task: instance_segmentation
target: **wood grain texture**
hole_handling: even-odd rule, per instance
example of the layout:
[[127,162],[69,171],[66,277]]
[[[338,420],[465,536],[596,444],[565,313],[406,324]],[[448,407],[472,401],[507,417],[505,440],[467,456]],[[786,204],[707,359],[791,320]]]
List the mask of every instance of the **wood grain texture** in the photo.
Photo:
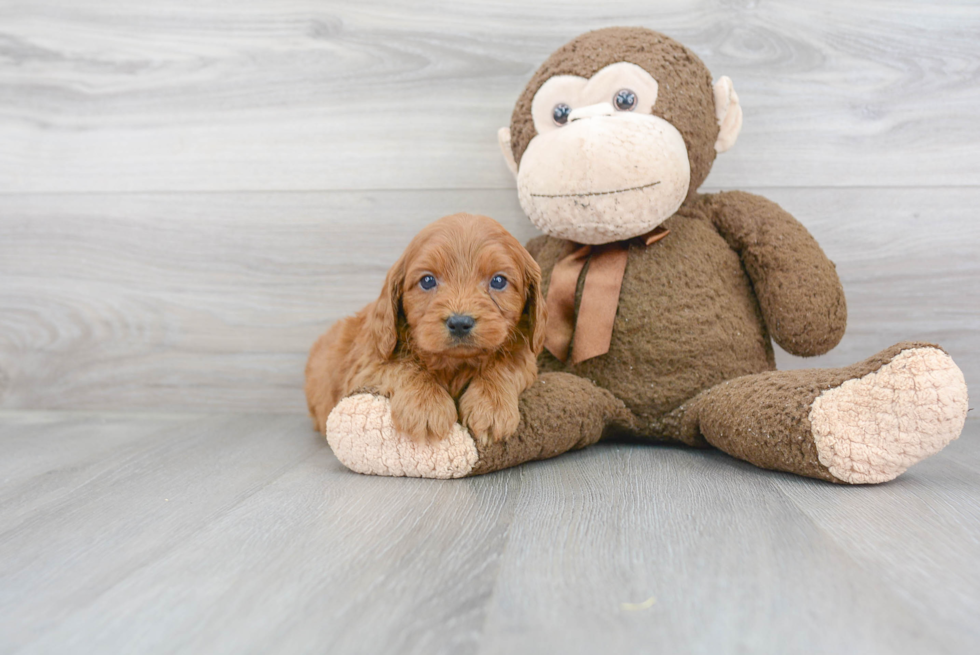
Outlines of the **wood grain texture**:
[[[4,607],[2,633],[6,642],[16,644],[33,640],[54,624],[156,558],[164,556],[173,540],[184,539],[276,478],[282,470],[320,446],[319,441],[301,434],[295,448],[284,448],[275,433],[275,421],[253,416],[245,419],[224,418],[185,423],[165,431],[126,426],[140,439],[136,447],[109,449],[105,460],[89,466],[83,477],[54,465],[44,472],[64,479],[60,493],[31,498],[37,480],[25,480],[11,489],[19,505],[20,521],[5,522],[0,530],[0,569],[6,599],[21,588],[16,607]],[[49,446],[43,436],[31,440],[30,447],[7,455],[45,453]],[[19,620],[27,614],[36,617],[32,625]],[[91,421],[88,430],[100,433],[98,421]]]
[[[805,485],[791,476],[781,476],[775,483],[811,521],[830,534],[860,569],[880,581],[919,617],[928,614],[937,603],[948,607],[932,620],[935,628],[959,651],[966,652],[980,647],[980,624],[975,620],[980,613],[980,567],[976,566],[976,545],[980,543],[980,443],[978,421],[970,420],[960,441],[952,443],[948,455],[927,460],[913,468],[910,475],[899,479],[900,484],[853,488],[834,494]],[[907,547],[909,543],[922,543],[923,537],[935,544],[928,548]]]
[[[596,652],[776,653],[777,652],[965,652],[964,644],[976,643],[976,631],[966,609],[950,622],[974,641],[953,639],[881,579],[881,567],[866,567],[852,560],[847,545],[815,521],[803,520],[804,514],[776,485],[783,478],[714,452],[638,448],[635,444],[610,447],[598,455],[589,451],[571,455],[579,460],[536,470],[525,477],[525,504],[519,505],[487,630],[486,652]],[[928,556],[928,548],[905,541],[900,548],[912,557]],[[919,583],[931,591],[931,597],[943,595],[941,586],[933,588],[950,574]],[[635,604],[656,598],[649,610],[624,610],[623,601]],[[821,493],[824,487],[812,481],[799,481],[804,492]],[[968,533],[954,543],[976,552]],[[858,514],[865,519],[873,515],[874,505],[865,505]],[[977,500],[970,492],[959,497],[974,508]],[[907,515],[893,530],[916,523]],[[938,535],[935,544],[946,549],[951,542]],[[879,534],[859,543],[870,550]],[[930,570],[905,575],[929,576]]]
[[[511,191],[460,191],[212,194],[0,195],[0,408],[304,411],[302,373],[308,347],[330,322],[355,311],[377,296],[386,270],[421,226],[442,215],[462,210],[493,215],[523,240],[535,234]],[[979,189],[751,189],[782,204],[811,230],[838,267],[849,299],[849,328],[841,345],[827,356],[805,361],[780,353],[781,367],[847,365],[905,338],[942,343],[961,366],[975,395],[980,393],[980,255]]]
[[[969,420],[963,437],[893,482],[875,487],[842,487],[754,468],[717,452],[616,442],[475,479],[436,481],[368,477],[346,472],[301,416],[108,416],[22,413],[0,416],[2,520],[0,526],[0,653],[126,652],[289,653],[590,653],[603,652],[973,654],[980,643],[980,494],[980,421]],[[22,518],[8,521],[10,501]]]
[[752,0],[626,0],[614,3],[428,0],[421,2],[333,0],[254,0],[244,3],[102,1],[82,4],[65,0],[8,0],[0,12],[0,192],[185,191],[507,188],[512,184],[496,149],[496,128],[508,124],[512,105],[535,69],[552,50],[581,32],[611,25],[644,25],[676,37],[702,57],[715,75],[733,78],[745,111],[745,128],[735,149],[718,160],[709,186],[842,186],[975,185],[980,164],[978,120],[980,6],[973,2],[756,2]]

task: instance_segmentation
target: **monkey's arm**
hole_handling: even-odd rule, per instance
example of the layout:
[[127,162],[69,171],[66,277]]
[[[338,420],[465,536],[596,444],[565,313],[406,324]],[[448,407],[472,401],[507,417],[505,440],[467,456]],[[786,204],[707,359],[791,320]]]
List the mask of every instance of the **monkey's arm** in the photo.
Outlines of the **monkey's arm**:
[[792,354],[800,356],[820,355],[832,349],[842,338],[846,325],[846,303],[842,287],[834,266],[811,235],[798,221],[772,201],[749,193],[732,191],[704,197],[713,223],[732,248],[738,252],[744,267],[750,277],[769,331],[775,342]]

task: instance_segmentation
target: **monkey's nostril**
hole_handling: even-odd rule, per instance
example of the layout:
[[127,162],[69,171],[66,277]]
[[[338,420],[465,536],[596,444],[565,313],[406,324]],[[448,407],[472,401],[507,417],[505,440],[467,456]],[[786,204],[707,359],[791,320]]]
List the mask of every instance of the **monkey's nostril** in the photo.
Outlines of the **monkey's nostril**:
[[462,337],[469,334],[475,324],[475,320],[472,316],[456,314],[452,314],[446,321],[446,325],[450,333],[455,337]]

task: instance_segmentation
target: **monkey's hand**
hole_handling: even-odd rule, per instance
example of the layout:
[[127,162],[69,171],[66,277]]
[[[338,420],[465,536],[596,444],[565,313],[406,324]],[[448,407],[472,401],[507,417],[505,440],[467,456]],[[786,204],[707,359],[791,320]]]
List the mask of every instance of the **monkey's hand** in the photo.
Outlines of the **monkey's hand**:
[[759,196],[739,191],[731,191],[705,196],[704,201],[720,234],[739,255],[743,265],[751,280],[765,321],[773,340],[790,353],[799,356],[813,356],[823,354],[835,346],[843,336],[846,325],[846,305],[843,289],[833,264],[802,224],[773,202]]

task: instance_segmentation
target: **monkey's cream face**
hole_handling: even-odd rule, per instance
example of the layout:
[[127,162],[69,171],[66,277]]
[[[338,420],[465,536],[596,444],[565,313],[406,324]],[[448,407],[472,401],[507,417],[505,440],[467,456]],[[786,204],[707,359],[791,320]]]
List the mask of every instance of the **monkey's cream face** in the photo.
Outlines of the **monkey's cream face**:
[[631,238],[648,232],[675,213],[687,196],[691,173],[687,149],[681,134],[671,123],[650,113],[657,100],[658,83],[645,69],[626,61],[603,68],[590,78],[566,75],[552,77],[539,88],[532,101],[532,117],[537,134],[529,143],[520,160],[517,176],[520,203],[532,222],[546,234],[584,244],[598,244]]

